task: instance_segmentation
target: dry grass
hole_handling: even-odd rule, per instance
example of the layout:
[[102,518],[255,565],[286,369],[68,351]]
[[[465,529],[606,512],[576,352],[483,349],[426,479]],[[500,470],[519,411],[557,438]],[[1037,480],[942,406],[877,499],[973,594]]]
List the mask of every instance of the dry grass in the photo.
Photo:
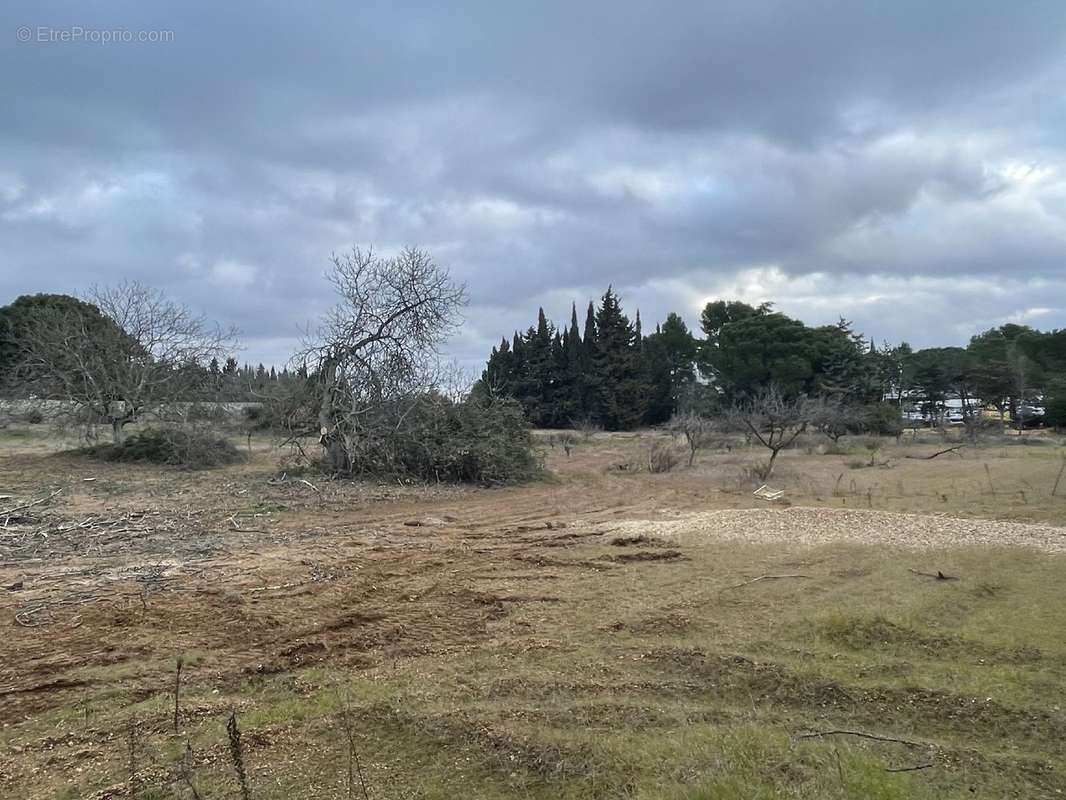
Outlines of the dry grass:
[[[1065,564],[1056,529],[978,521],[986,491],[998,516],[1061,522],[1065,499],[1034,491],[1018,506],[1005,501],[1009,486],[1052,482],[1059,464],[1051,447],[1000,446],[946,461],[903,458],[935,449],[934,442],[884,448],[894,466],[849,471],[837,493],[831,491],[842,462],[852,456],[787,453],[775,480],[795,506],[775,511],[735,485],[737,470],[760,453],[701,453],[694,468],[663,474],[617,472],[611,465],[648,453],[648,437],[599,435],[548,457],[554,480],[498,491],[321,484],[273,483],[273,462],[262,457],[206,478],[148,468],[93,465],[95,481],[70,483],[71,458],[21,453],[0,464],[0,477],[20,494],[62,483],[65,491],[47,513],[66,520],[132,506],[193,514],[189,535],[215,537],[211,555],[186,559],[148,604],[118,599],[56,610],[48,626],[16,628],[0,647],[0,797],[117,796],[130,781],[126,730],[138,729],[135,781],[143,798],[240,795],[225,723],[236,709],[247,790],[258,799],[347,797],[355,751],[371,798],[870,798],[1055,797],[1066,781],[1066,717],[1057,701],[1066,685],[1066,645],[1059,634],[1066,607],[1059,585]],[[0,595],[0,613],[11,614],[25,591],[39,597],[90,585],[126,586],[131,568],[159,557],[133,543],[130,550],[0,566],[0,585],[23,579],[24,589]],[[180,735],[174,733],[175,656],[182,652]],[[886,472],[905,483],[902,493],[865,492]],[[921,512],[927,502],[944,516],[884,514],[888,506]],[[927,494],[953,485],[958,492],[936,506]],[[841,734],[801,738],[837,730],[869,733],[881,740]],[[245,532],[227,521],[237,506]]]

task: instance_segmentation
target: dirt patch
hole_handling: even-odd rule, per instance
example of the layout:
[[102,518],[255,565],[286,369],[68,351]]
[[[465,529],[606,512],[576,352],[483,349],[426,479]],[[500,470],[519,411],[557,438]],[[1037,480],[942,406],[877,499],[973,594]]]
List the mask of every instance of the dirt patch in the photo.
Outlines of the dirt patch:
[[631,620],[620,620],[604,626],[605,630],[617,632],[623,631],[643,635],[675,635],[690,628],[692,621],[690,617],[675,612]]
[[795,507],[781,510],[761,509],[720,510],[681,514],[670,520],[629,520],[610,524],[609,530],[631,536],[650,536],[666,538],[709,537],[726,540],[739,539],[754,543],[785,543],[796,546],[810,546],[843,542],[913,549],[927,549],[978,546],[1006,546],[1031,548],[1054,553],[1066,552],[1066,528],[1045,525],[887,512]]
[[[1053,562],[1043,555],[995,553],[993,559],[947,564],[962,580],[945,585],[909,575],[897,552],[809,546],[839,542],[913,549],[989,543],[1061,550],[1063,529],[941,517],[817,509],[728,509],[754,501],[744,492],[710,488],[703,472],[603,476],[600,465],[620,454],[581,449],[555,465],[560,480],[494,491],[315,482],[317,491],[254,462],[205,476],[96,464],[91,475],[65,457],[0,462],[0,477],[31,499],[62,485],[58,501],[11,520],[0,541],[0,606],[10,625],[0,648],[0,712],[22,752],[0,756],[0,796],[50,797],[78,767],[101,778],[93,787],[121,787],[122,749],[89,714],[141,721],[158,749],[168,737],[165,714],[178,652],[190,655],[182,718],[206,745],[199,752],[229,779],[216,724],[230,705],[249,712],[246,735],[264,787],[275,774],[293,780],[299,765],[338,757],[334,710],[324,697],[340,677],[368,695],[366,743],[380,748],[372,761],[398,780],[379,796],[413,796],[417,770],[458,769],[487,751],[502,784],[515,779],[526,797],[559,796],[563,781],[589,781],[589,795],[654,792],[681,774],[703,774],[712,767],[687,756],[655,776],[641,732],[697,735],[700,724],[758,731],[772,739],[824,722],[898,733],[937,743],[944,772],[984,776],[1003,752],[1002,771],[1032,772],[1032,786],[1051,784],[1066,733],[1060,711],[1030,695],[1056,696],[1059,653],[1052,638],[1013,653],[984,643],[903,626],[911,599],[979,615],[1017,605],[1054,617],[1036,600],[1056,576],[1028,582],[1017,566]],[[859,618],[838,630],[808,625],[839,607],[861,611],[882,596],[901,600],[880,619]],[[991,670],[963,671],[982,658],[1019,676],[1020,689],[987,700],[981,682]],[[797,765],[791,748],[766,769],[795,777],[794,794],[829,761]],[[793,575],[804,581],[769,581],[722,593],[746,577]],[[974,697],[942,677],[957,664]],[[296,796],[314,781],[311,776],[270,796]],[[1030,755],[1031,765],[1007,758],[1007,747]],[[424,745],[424,760],[412,768],[411,750]],[[638,786],[629,779],[640,769],[652,777]],[[586,747],[588,728],[605,740]],[[71,720],[67,736],[51,719]]]
[[665,546],[661,540],[641,534],[634,536],[625,536],[615,537],[610,540],[609,545],[617,547],[641,546],[652,547]]
[[680,550],[672,549],[666,549],[664,550],[644,550],[614,555],[602,556],[603,560],[619,563],[647,562],[666,561],[675,561],[682,560],[686,557]]

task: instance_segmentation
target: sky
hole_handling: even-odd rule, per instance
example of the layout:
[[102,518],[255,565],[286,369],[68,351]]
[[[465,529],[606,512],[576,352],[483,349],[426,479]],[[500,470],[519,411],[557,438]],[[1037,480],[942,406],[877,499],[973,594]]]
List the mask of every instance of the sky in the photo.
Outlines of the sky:
[[646,331],[673,310],[698,329],[699,311],[710,299],[773,301],[778,310],[816,325],[846,318],[871,339],[925,346],[965,344],[972,334],[1011,321],[1045,329],[1066,328],[1066,3],[989,0],[662,2],[199,2],[7,0],[0,9],[0,302],[34,292],[72,293],[129,279],[149,284],[242,333],[241,361],[282,365],[298,345],[302,331],[333,303],[326,275],[331,253],[372,245],[386,255],[408,244],[425,249],[470,289],[465,322],[445,352],[468,366],[482,362],[499,338],[535,321],[538,305],[560,324],[612,284],[630,315],[639,307]]

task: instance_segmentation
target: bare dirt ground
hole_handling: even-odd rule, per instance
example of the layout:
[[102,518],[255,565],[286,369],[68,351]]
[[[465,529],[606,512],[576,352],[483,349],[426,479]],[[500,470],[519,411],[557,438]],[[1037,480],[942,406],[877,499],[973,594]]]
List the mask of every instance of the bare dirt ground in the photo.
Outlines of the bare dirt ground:
[[[120,728],[101,708],[107,703],[138,709],[145,727],[164,736],[176,655],[186,656],[185,680],[197,688],[183,713],[191,723],[222,712],[212,693],[243,709],[247,682],[259,676],[301,675],[320,667],[373,674],[430,675],[465,664],[498,646],[510,653],[593,646],[564,644],[583,629],[661,637],[639,651],[682,685],[696,669],[705,679],[715,656],[668,639],[689,626],[700,592],[678,605],[679,589],[714,573],[716,594],[761,576],[838,581],[855,569],[856,591],[864,591],[863,576],[901,561],[893,552],[1005,546],[1049,553],[1066,551],[1066,530],[1046,522],[1062,521],[1063,498],[1019,501],[1013,489],[989,483],[1001,510],[1015,501],[1019,517],[1043,524],[960,518],[960,507],[934,515],[902,515],[878,509],[907,507],[907,492],[872,494],[866,483],[840,493],[842,465],[804,468],[801,454],[785,462],[781,482],[798,487],[789,497],[810,507],[767,506],[734,481],[711,479],[734,463],[731,455],[665,476],[618,469],[643,445],[639,439],[607,437],[577,448],[572,458],[546,449],[553,476],[536,484],[500,490],[346,483],[278,474],[276,455],[262,445],[248,465],[198,474],[107,464],[19,445],[0,460],[0,509],[51,498],[0,517],[0,623],[8,626],[0,644],[0,797],[126,796]],[[795,588],[770,589],[771,605],[724,611],[714,640],[731,653],[765,646],[766,633],[748,637],[749,624],[769,621]],[[930,487],[927,500],[942,506],[931,463],[913,458],[887,480],[874,468],[853,473],[900,487],[907,481]],[[1057,462],[1046,459],[1012,465],[1005,450],[996,471],[1033,484],[1053,478]],[[944,461],[951,481],[983,485],[988,471]],[[280,735],[261,733],[262,758],[285,759]],[[935,575],[924,556],[911,555],[911,575],[892,573],[895,581]],[[840,548],[834,569],[818,573],[812,551]],[[388,786],[381,761],[376,796],[430,796]],[[882,547],[872,566],[847,554],[860,544]],[[140,779],[167,783],[161,755]],[[312,780],[298,796],[341,796],[339,789],[313,790]],[[529,676],[507,690],[519,698],[534,690]],[[542,780],[532,754],[516,751],[518,761]],[[1066,731],[1060,715],[1039,727],[1043,734]],[[613,783],[579,796],[616,796]],[[438,681],[452,688],[463,681],[450,671]],[[822,486],[809,484],[818,469],[826,472]],[[520,679],[517,668],[491,680]],[[936,564],[971,565],[964,556]],[[306,779],[295,766],[286,779]]]

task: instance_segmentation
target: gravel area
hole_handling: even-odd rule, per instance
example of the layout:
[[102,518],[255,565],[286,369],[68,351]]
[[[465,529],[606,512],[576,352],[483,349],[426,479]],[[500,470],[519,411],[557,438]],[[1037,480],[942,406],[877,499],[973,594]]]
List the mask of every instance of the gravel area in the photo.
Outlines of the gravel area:
[[910,549],[929,549],[968,546],[1005,546],[1030,548],[1053,553],[1066,552],[1066,529],[1047,525],[877,511],[807,508],[740,509],[678,514],[674,520],[628,520],[594,525],[620,535],[647,535],[672,538],[710,537],[759,543],[776,543],[816,545],[842,542],[884,545]]

